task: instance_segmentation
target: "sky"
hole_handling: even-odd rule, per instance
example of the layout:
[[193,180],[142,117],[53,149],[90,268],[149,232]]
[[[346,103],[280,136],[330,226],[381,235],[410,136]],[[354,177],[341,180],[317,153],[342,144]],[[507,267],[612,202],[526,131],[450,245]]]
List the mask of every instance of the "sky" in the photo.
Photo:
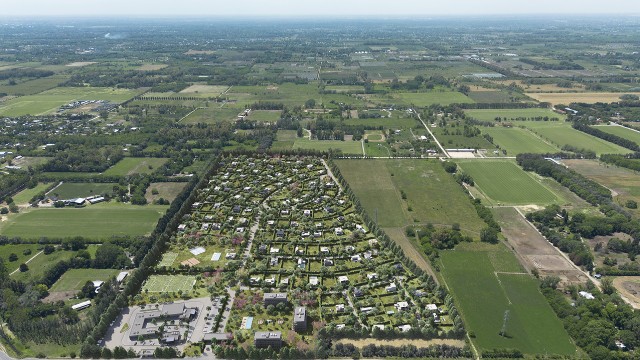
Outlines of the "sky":
[[111,15],[132,16],[249,16],[287,17],[300,16],[349,16],[427,16],[450,15],[517,14],[580,14],[640,14],[640,1],[636,0],[444,0],[273,0],[117,0],[0,0],[0,17],[15,16],[73,16],[80,15],[103,16]]

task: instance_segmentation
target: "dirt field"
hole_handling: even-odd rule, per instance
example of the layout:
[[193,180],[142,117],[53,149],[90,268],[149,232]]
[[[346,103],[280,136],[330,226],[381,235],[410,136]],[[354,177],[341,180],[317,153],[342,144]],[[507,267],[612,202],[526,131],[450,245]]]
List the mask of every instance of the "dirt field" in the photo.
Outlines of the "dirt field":
[[77,291],[61,291],[57,292],[50,292],[48,296],[43,299],[43,302],[48,303],[54,303],[54,302],[67,300],[72,298],[79,292]]
[[[612,102],[616,102],[620,100],[620,96],[625,93],[602,93],[604,92],[597,93],[593,92],[589,93],[537,93],[527,92],[526,95],[541,102],[548,102],[554,104],[563,104],[567,105],[572,102],[592,103],[601,102],[609,103]],[[632,93],[630,94],[640,95],[640,93]]]
[[633,308],[640,309],[640,277],[624,276],[620,277],[616,277],[613,281],[615,287],[621,294],[629,302]]
[[97,62],[74,62],[69,64],[65,65],[68,67],[82,67],[94,64]]
[[145,64],[136,69],[142,71],[155,71],[160,70],[167,67],[169,65],[163,64]]
[[187,88],[179,92],[182,93],[202,93],[207,94],[218,95],[222,93],[227,90],[228,86],[208,85],[192,85]]
[[496,208],[494,211],[502,228],[502,232],[508,240],[509,244],[514,250],[521,263],[527,270],[538,269],[541,276],[559,276],[564,284],[578,283],[582,283],[587,280],[586,276],[580,271],[568,260],[558,253],[556,249],[530,225],[526,221],[514,208]]
[[193,50],[191,49],[183,54],[188,55],[210,55],[215,54],[215,51],[207,50]]
[[461,340],[449,339],[434,339],[430,340],[414,339],[405,339],[385,340],[373,339],[370,338],[366,339],[341,339],[336,342],[346,344],[353,344],[356,348],[361,348],[367,345],[373,344],[378,345],[398,346],[407,345],[413,345],[417,347],[427,347],[431,345],[447,345],[459,347],[464,347],[465,342]]

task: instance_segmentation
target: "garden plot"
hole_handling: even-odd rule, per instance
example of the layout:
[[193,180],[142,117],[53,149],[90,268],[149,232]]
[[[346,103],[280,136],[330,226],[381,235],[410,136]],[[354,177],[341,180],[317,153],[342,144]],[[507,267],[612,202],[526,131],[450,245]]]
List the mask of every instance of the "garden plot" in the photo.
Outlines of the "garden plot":
[[[338,185],[323,162],[316,158],[285,157],[281,158],[239,156],[222,159],[205,187],[199,191],[191,210],[183,219],[169,245],[170,251],[156,269],[160,273],[166,271],[168,275],[156,275],[148,280],[142,292],[175,292],[179,287],[169,274],[202,270],[205,275],[197,280],[196,288],[203,288],[205,282],[220,290],[239,283],[241,290],[237,292],[225,331],[239,331],[249,343],[254,331],[282,331],[290,346],[308,346],[311,337],[323,322],[335,329],[352,329],[357,325],[352,316],[358,314],[358,322],[373,331],[373,326],[393,337],[403,337],[408,331],[428,331],[431,336],[442,336],[461,331],[462,324],[453,304],[438,296],[435,281],[412,265],[404,264],[399,255],[402,250],[388,246],[390,240],[376,235],[357,211],[347,192]],[[306,306],[308,327],[292,333],[293,303]],[[268,293],[284,293],[288,300],[280,304],[267,305],[262,296]],[[339,298],[351,310],[351,316],[342,313],[336,306]],[[334,299],[322,303],[322,297]],[[427,322],[418,320],[417,313],[421,319],[432,319]]]

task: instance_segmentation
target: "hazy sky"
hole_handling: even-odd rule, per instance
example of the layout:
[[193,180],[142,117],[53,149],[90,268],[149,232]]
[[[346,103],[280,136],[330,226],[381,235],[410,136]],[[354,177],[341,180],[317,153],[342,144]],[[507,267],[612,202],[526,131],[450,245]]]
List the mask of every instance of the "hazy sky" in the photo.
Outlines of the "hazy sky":
[[574,13],[587,14],[640,14],[640,1],[636,0],[410,0],[276,0],[269,1],[259,0],[69,0],[0,0],[0,17],[34,15],[132,15],[137,16],[206,15],[285,16],[303,15],[308,16],[318,15],[323,16],[419,15],[424,16],[436,15],[477,14],[541,14],[545,13],[558,14],[566,13],[569,18]]

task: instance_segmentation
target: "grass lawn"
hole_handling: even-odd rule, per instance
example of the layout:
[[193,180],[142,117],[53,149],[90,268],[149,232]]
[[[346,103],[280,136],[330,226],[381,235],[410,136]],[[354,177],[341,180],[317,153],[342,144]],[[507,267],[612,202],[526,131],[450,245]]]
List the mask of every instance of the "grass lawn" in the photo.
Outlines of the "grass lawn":
[[500,117],[505,121],[514,121],[518,118],[533,118],[542,117],[557,118],[561,120],[565,120],[566,116],[554,112],[549,109],[537,108],[529,108],[525,109],[481,109],[465,110],[466,115],[481,121],[494,121],[496,117]]
[[181,291],[184,293],[191,291],[196,281],[196,276],[174,275],[151,275],[143,285],[142,292],[157,293],[169,292],[168,293]]
[[[518,265],[514,255],[502,245],[483,245],[487,248],[465,250],[463,246],[455,250],[441,252],[441,270],[447,286],[453,293],[466,324],[468,331],[472,331],[476,336],[472,340],[480,351],[496,348],[515,348],[527,354],[547,354],[576,355],[576,349],[567,333],[542,294],[538,291],[538,282],[527,274],[507,274],[498,272],[512,272],[514,266]],[[507,337],[500,336],[505,310],[509,310],[509,318],[506,330]]]
[[39,183],[37,186],[31,189],[25,189],[21,191],[12,198],[16,204],[28,204],[32,197],[46,190],[50,184],[43,183]]
[[[15,270],[19,265],[35,255],[35,254],[39,252],[38,248],[42,246],[35,244],[20,244],[14,245],[10,244],[0,245],[0,259],[2,259],[7,268],[11,271]],[[15,253],[19,258],[14,262],[10,262],[8,259],[10,254]],[[27,255],[23,254],[25,250],[31,250],[31,253]]]
[[11,237],[16,236],[30,239],[43,237],[58,238],[81,236],[93,239],[107,239],[114,235],[130,235],[135,236],[150,233],[165,210],[167,206],[140,206],[104,203],[77,209],[73,208],[53,209],[40,208],[20,213],[3,222],[0,226],[0,234]]
[[282,111],[276,110],[277,111],[269,110],[254,110],[250,113],[249,118],[250,120],[264,122],[276,122],[281,118]]
[[622,126],[595,126],[596,129],[627,139],[635,142],[640,145],[640,132],[638,132]]
[[137,174],[150,174],[169,160],[165,158],[130,158],[128,157],[121,160],[117,163],[106,170],[103,174],[109,176],[121,176]]
[[409,117],[396,117],[388,118],[374,118],[356,119],[352,118],[343,120],[345,125],[362,126],[370,126],[377,127],[381,126],[388,129],[395,129],[410,128],[415,127],[419,124],[416,119]]
[[[73,257],[77,252],[71,251],[57,250],[50,254],[46,255],[42,253],[34,257],[40,250],[34,250],[27,260],[33,257],[33,259],[27,264],[29,269],[28,271],[24,272],[16,271],[11,277],[14,279],[27,282],[33,280],[39,280],[47,270],[51,268],[53,265],[62,260],[67,260]],[[18,269],[20,263],[16,262],[7,269],[10,273]],[[90,252],[89,248],[97,248],[97,245],[92,245],[86,250]]]
[[503,149],[507,150],[507,156],[514,156],[521,153],[553,153],[561,151],[556,146],[546,143],[530,131],[526,129],[518,128],[490,127],[481,128],[483,133],[488,134],[493,137],[494,143],[498,145]]
[[36,115],[55,112],[60,106],[76,100],[105,100],[117,103],[121,103],[138,95],[141,91],[135,90],[108,88],[86,87],[63,87],[49,90],[36,94],[15,98],[0,104],[0,116],[21,116],[29,114]]
[[98,195],[106,193],[111,193],[114,185],[117,185],[114,183],[72,183],[68,182],[62,184],[53,190],[50,195],[57,194],[58,198],[63,199],[70,199],[80,197],[85,197],[93,195]]
[[[379,225],[384,228],[401,227],[416,223],[448,226],[458,222],[464,231],[474,237],[478,237],[484,223],[477,215],[468,198],[459,186],[437,161],[413,159],[399,159],[391,160],[382,159],[378,160],[335,160],[354,193],[358,196],[369,215],[373,218],[377,209]],[[407,200],[402,199],[400,189],[406,193]],[[410,206],[412,211],[407,210]]]
[[297,138],[294,142],[293,148],[308,149],[322,151],[327,151],[330,149],[341,150],[343,154],[352,154],[361,155],[363,154],[362,145],[360,141],[351,141],[329,140],[310,140],[306,138]]
[[525,172],[512,161],[503,161],[481,160],[479,161],[460,161],[459,164],[464,171],[473,177],[476,186],[483,192],[485,196],[501,204],[523,205],[528,204],[548,204],[560,201],[559,197],[533,178],[533,176]]
[[116,276],[121,270],[109,269],[70,269],[64,273],[56,283],[51,287],[50,291],[54,292],[57,291],[64,291],[81,290],[87,281],[91,281],[100,280],[105,281],[112,277]]

